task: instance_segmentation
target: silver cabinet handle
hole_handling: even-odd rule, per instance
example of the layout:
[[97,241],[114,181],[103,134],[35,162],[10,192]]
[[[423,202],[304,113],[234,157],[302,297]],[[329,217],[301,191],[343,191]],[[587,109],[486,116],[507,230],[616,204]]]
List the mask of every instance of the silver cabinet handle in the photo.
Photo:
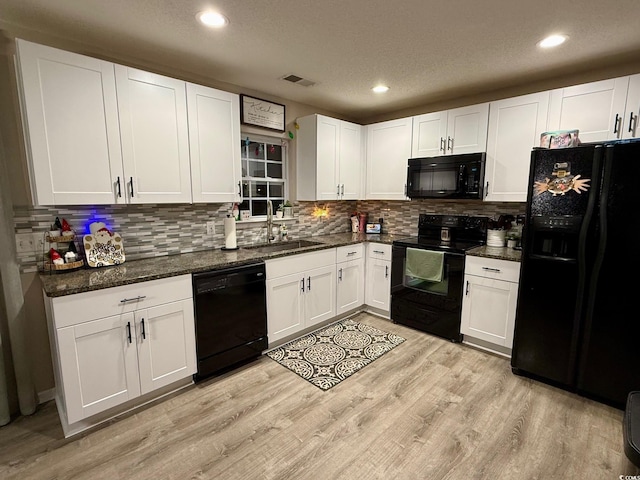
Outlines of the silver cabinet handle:
[[342,270],[344,269],[340,268],[338,272],[338,280],[341,281],[342,281]]
[[337,185],[337,195],[340,196],[340,185]]
[[308,279],[307,288],[309,292],[311,289],[311,278],[309,275]]
[[618,129],[619,123],[621,119],[622,118],[618,115],[620,114],[616,114],[615,120],[614,122],[614,126],[613,133],[618,133]]
[[238,195],[241,199],[242,197],[241,182],[238,182]]
[[355,252],[349,252],[348,251],[347,256],[351,256],[357,254],[357,251],[353,251]]
[[144,318],[142,318],[141,323],[141,332],[143,340],[146,339],[146,333],[145,329]]
[[489,183],[487,180],[486,185],[484,196],[486,198],[488,196],[489,188]]
[[468,295],[469,291],[469,287],[470,285],[468,280],[466,283],[465,295]]
[[498,273],[502,272],[500,271],[502,270],[494,268],[486,267],[482,267],[483,270]]
[[131,176],[130,179],[130,195],[132,199],[134,196],[133,178]]
[[444,154],[446,149],[445,145],[445,141],[443,137],[440,137],[440,152],[441,150]]
[[453,138],[449,136],[447,138],[447,147],[450,152],[452,152],[453,142]]
[[131,330],[131,325],[129,321],[127,324],[127,335],[128,341],[131,345],[132,341]]
[[117,194],[120,199],[122,197],[121,186],[120,178],[118,175],[117,180]]
[[341,195],[344,196],[344,184],[342,184],[341,189]]
[[385,278],[388,278],[388,275],[389,271],[388,273],[389,267],[387,266],[389,265],[385,266]]
[[632,126],[634,119],[634,118],[638,118],[634,116],[634,112],[631,112],[630,115],[629,122],[629,126],[628,131],[629,133],[633,132],[633,128]]
[[383,255],[386,253],[383,251],[377,250],[373,250],[373,253],[381,254]]
[[304,277],[301,281],[301,291],[304,292],[305,292],[305,281]]
[[145,296],[138,296],[134,298],[126,298],[121,300],[120,303],[124,303],[122,304],[129,302],[142,300],[143,299],[147,297]]

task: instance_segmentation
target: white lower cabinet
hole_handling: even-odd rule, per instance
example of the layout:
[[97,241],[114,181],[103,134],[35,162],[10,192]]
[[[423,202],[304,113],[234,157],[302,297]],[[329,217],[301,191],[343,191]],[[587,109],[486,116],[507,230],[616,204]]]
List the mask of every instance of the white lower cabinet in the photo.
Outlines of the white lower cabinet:
[[390,308],[391,264],[391,245],[374,243],[367,243],[366,276],[365,304],[372,307],[381,313],[388,315]]
[[461,332],[465,337],[466,343],[479,343],[472,340],[477,338],[482,347],[491,349],[496,346],[496,351],[508,355],[512,349],[520,267],[519,262],[471,256],[467,256],[465,263],[465,278],[461,325]]
[[337,248],[336,279],[337,277],[336,306],[336,314],[340,315],[360,307],[364,304],[364,290],[365,280],[364,257],[363,252],[364,248],[364,244],[356,244]]
[[191,275],[174,277],[55,298],[45,297],[55,370],[56,398],[65,435],[76,433],[105,419],[101,418],[92,423],[91,417],[186,379],[188,384],[196,370],[195,337]]
[[266,261],[266,276],[268,332],[270,344],[304,331],[336,316],[336,249],[325,250]]

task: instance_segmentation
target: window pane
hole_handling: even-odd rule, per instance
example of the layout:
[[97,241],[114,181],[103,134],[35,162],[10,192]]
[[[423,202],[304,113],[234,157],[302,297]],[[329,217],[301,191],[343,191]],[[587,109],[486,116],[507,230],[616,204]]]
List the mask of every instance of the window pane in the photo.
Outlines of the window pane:
[[282,175],[282,164],[272,163],[267,163],[267,176],[273,178],[283,178]]
[[249,161],[249,176],[254,177],[260,177],[264,178],[265,176],[265,163],[263,162]]
[[247,147],[244,140],[242,141],[241,142],[241,146],[240,150],[241,154],[241,158],[246,158],[247,156]]
[[247,198],[251,195],[249,195],[249,190],[250,182],[244,181],[242,183],[242,196],[243,198]]
[[248,200],[244,200],[240,205],[239,208],[239,210],[248,210],[250,209],[250,205]]
[[[275,183],[270,183],[269,186],[269,197],[273,198],[278,197],[283,197],[284,195],[284,186],[283,184]],[[274,206],[275,204],[276,203],[274,199]]]
[[253,200],[251,201],[252,209],[251,207],[252,215],[255,216],[266,215],[267,211],[267,204],[266,200]]
[[273,145],[267,144],[267,159],[281,162],[282,160],[282,147],[278,145]]
[[243,159],[241,162],[242,168],[242,177],[244,177],[248,176],[248,164],[247,160]]
[[252,198],[259,197],[267,197],[267,184],[263,182],[252,182],[251,187],[251,196]]
[[255,143],[255,142],[249,144],[248,149],[249,149],[248,153],[249,158],[256,159],[265,159],[264,144],[262,143]]

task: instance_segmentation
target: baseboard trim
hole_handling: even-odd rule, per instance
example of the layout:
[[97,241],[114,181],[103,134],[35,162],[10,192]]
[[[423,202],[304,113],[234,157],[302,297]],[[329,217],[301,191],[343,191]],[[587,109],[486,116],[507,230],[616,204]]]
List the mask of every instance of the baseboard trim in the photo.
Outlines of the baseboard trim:
[[37,393],[38,400],[38,404],[42,404],[55,399],[55,388],[51,388],[46,390],[38,392]]

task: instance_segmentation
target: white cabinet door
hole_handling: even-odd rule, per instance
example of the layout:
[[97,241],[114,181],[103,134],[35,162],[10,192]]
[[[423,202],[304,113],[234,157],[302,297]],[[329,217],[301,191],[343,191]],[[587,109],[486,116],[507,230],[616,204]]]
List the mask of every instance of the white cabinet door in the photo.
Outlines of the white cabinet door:
[[539,146],[540,134],[546,131],[549,100],[549,91],[491,102],[490,107],[485,170],[486,193],[485,200],[490,201],[506,201],[525,202],[527,196],[530,160],[532,148]]
[[304,328],[304,320],[303,287],[306,292],[306,278],[301,274],[297,273],[266,280],[268,332],[269,341],[273,342],[291,335]]
[[340,128],[339,159],[339,183],[341,187],[340,200],[358,200],[362,198],[361,191],[363,169],[362,156],[362,126],[348,122],[340,121]]
[[442,111],[425,114],[413,117],[412,121],[413,129],[411,158],[440,156],[446,154],[447,117],[448,119],[447,111]]
[[351,261],[338,263],[336,266],[337,284],[336,302],[336,316],[362,306],[364,302],[364,259],[359,259]]
[[239,101],[238,95],[195,84],[186,84],[192,193],[194,203],[212,203],[241,202],[240,182],[241,178]]
[[622,134],[623,138],[636,138],[640,137],[640,130],[638,126],[638,121],[640,114],[640,74],[629,76],[629,85],[626,103],[626,108],[623,125],[622,126]]
[[392,200],[406,200],[406,185],[408,160],[411,154],[412,118],[407,118],[369,125],[367,127],[366,178],[366,199]]
[[389,312],[390,306],[391,264],[389,261],[368,257],[367,260],[366,292],[365,299],[367,305]]
[[319,115],[317,116],[316,175],[317,200],[334,200],[339,199],[339,164],[340,132],[340,121],[329,117]]
[[304,307],[305,327],[310,327],[336,316],[336,277],[335,264],[307,271],[305,274],[306,290],[304,297]]
[[123,403],[140,395],[134,317],[133,312],[62,328],[56,330],[59,358],[68,423],[73,423]]
[[582,142],[597,142],[621,138],[623,129],[625,106],[629,81],[629,76],[601,81],[553,90],[551,94],[549,113],[549,131],[579,129],[579,137]]
[[21,93],[23,116],[28,139],[27,143],[32,190],[34,203],[40,205],[64,205],[111,204],[117,202],[117,181],[123,182],[122,163],[114,71],[114,64],[17,39],[18,73],[22,83]]
[[193,299],[180,301],[136,311],[135,316],[141,391],[142,395],[187,377],[196,372],[195,337],[195,328],[193,310]]
[[172,203],[191,202],[191,189],[187,111],[185,81],[174,79],[115,64],[116,81],[127,199],[129,203]]
[[447,122],[447,137],[446,146],[448,154],[462,154],[483,152],[486,151],[487,133],[489,110],[489,104],[486,103],[453,109],[448,111]]
[[461,333],[482,340],[512,349],[518,286],[517,283],[470,275],[465,275],[465,282],[466,288],[463,300],[461,323]]

